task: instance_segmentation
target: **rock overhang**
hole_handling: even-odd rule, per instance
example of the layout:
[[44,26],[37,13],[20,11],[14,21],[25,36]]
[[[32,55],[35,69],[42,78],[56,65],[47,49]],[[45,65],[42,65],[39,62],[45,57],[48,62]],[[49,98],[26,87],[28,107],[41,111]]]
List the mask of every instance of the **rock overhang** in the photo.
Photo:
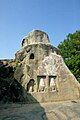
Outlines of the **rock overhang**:
[[[33,43],[35,44],[30,44],[23,47],[22,46],[22,50],[21,48],[20,50],[16,52],[15,57],[15,58],[21,61],[29,54],[31,53],[35,53],[35,54],[40,51],[42,50],[43,51],[47,52],[47,55],[48,57],[51,52],[54,52],[52,53],[57,52],[55,53],[60,54],[60,52],[57,48],[50,44],[43,44],[41,43],[37,44]],[[20,60],[20,59],[21,59],[22,60]]]

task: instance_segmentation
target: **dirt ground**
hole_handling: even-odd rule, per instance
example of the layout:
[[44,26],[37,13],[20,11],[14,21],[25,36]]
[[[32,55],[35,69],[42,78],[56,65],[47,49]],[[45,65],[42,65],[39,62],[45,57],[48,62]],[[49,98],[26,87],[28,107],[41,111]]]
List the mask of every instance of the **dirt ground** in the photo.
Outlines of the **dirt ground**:
[[42,103],[26,104],[0,104],[0,120],[80,120],[80,100],[77,100],[73,101],[68,101],[62,102],[46,103]]

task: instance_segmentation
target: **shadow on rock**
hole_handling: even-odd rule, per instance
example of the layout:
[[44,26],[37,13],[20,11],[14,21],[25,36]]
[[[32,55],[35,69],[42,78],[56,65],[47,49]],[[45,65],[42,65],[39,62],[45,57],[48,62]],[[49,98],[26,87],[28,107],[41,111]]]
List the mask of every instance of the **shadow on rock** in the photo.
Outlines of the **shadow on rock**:
[[[14,79],[14,80],[0,78],[0,112],[1,110],[0,114],[1,114],[0,120],[33,120],[31,119],[36,120],[47,120],[47,119],[46,115],[45,110],[40,104],[31,94],[26,92],[26,91],[17,80]],[[3,103],[7,103],[8,104],[3,104]],[[5,113],[5,109],[6,107],[6,111]]]

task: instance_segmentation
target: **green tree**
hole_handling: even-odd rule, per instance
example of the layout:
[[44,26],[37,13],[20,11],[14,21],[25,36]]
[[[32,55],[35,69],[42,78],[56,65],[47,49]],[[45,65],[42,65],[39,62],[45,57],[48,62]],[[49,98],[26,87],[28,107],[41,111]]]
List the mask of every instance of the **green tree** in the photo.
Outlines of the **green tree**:
[[75,76],[80,83],[80,31],[76,31],[76,32],[72,34],[68,34],[65,40],[58,45],[58,49],[59,49],[64,60],[66,64],[71,71]]

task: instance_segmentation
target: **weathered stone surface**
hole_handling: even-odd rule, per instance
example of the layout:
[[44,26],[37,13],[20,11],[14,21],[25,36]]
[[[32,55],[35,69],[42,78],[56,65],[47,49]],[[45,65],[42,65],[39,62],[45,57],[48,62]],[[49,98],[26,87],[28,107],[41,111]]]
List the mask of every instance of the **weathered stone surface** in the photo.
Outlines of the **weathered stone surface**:
[[80,120],[80,101],[68,101],[64,102],[60,102],[48,103],[44,103],[38,104],[40,103],[34,104],[10,104],[0,105],[0,120]]
[[49,43],[49,38],[47,34],[45,32],[38,30],[34,30],[27,35],[29,36],[24,37],[22,43],[22,47],[27,46],[25,45],[36,44],[40,43],[45,44],[49,44],[50,42]]
[[[80,85],[77,81],[75,77],[73,75],[69,70],[65,64],[57,48],[53,47],[50,43],[48,35],[44,32],[38,30],[34,30],[26,37],[24,38],[22,42],[22,46],[21,50],[16,53],[15,56],[16,61],[18,62],[17,67],[14,74],[15,79],[17,79],[21,84],[28,94],[27,93],[27,98],[30,98],[30,102],[32,102],[36,100],[40,102],[58,101],[63,100],[76,99],[80,97]],[[24,94],[25,96],[26,98],[26,94]],[[33,98],[30,97],[33,96]],[[35,100],[32,99],[35,98]]]

